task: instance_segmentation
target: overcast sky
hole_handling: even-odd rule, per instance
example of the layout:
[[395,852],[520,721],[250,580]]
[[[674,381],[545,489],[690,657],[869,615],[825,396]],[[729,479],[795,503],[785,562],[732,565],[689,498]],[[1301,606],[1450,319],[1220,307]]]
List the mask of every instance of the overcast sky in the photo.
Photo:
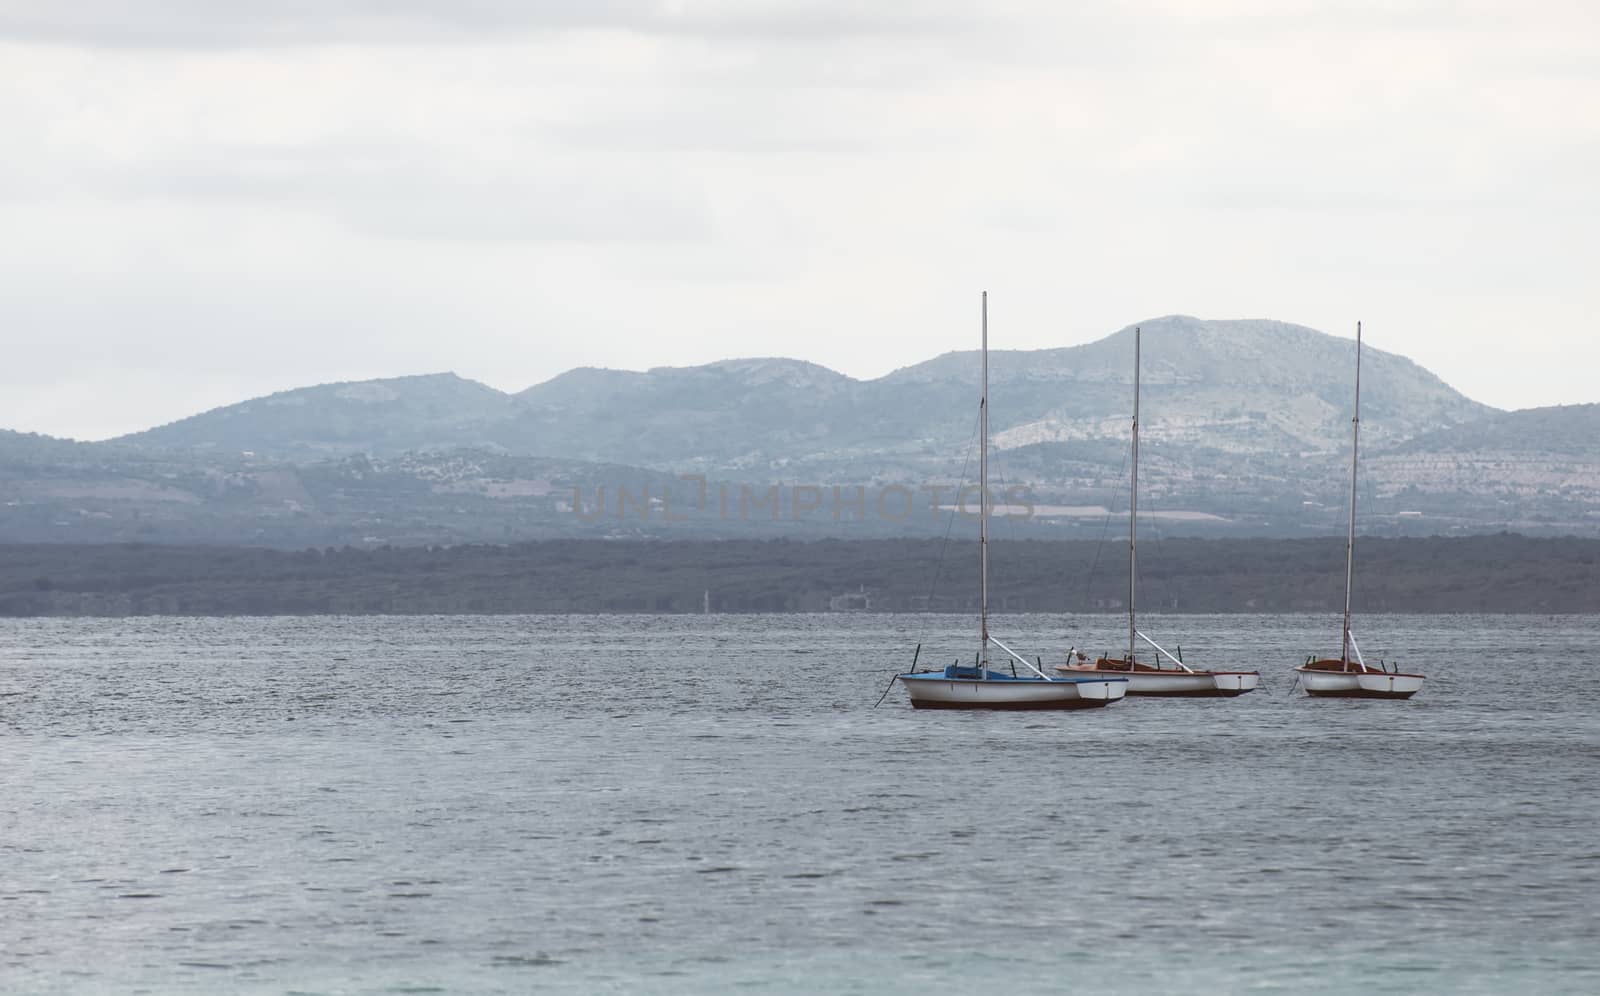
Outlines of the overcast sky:
[[99,439],[291,386],[446,370],[515,391],[577,365],[642,368],[754,355],[796,356],[865,378],[976,342],[977,290],[991,290],[993,346],[1025,349],[1078,344],[1157,314],[1281,318],[1347,336],[1361,317],[1373,346],[1411,356],[1475,399],[1504,407],[1600,401],[1600,181],[1600,3],[1220,0],[1108,3],[801,0],[168,0],[0,0],[0,427]]

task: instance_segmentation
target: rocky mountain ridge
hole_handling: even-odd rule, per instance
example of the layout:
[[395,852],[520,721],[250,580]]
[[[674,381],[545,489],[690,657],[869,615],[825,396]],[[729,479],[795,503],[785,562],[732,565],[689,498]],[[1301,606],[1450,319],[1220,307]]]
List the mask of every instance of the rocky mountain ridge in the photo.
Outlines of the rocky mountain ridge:
[[[295,544],[493,541],[556,535],[814,535],[832,532],[901,535],[928,529],[933,518],[802,521],[797,489],[954,487],[974,476],[978,359],[974,351],[946,354],[864,382],[798,359],[756,358],[634,372],[581,367],[512,395],[450,373],[322,385],[256,398],[104,443],[82,443],[0,432],[0,539],[130,539]],[[1185,532],[1290,535],[1339,531],[1346,484],[1353,342],[1282,322],[1165,317],[1143,322],[1141,505]],[[1407,533],[1499,530],[1600,532],[1600,405],[1503,412],[1470,401],[1408,359],[1368,346],[1363,353],[1363,527]],[[1094,343],[1059,349],[991,352],[991,468],[996,484],[1021,486],[1042,513],[1024,528],[1055,536],[1102,524],[1107,510],[1124,508],[1133,350],[1131,326]],[[689,502],[681,474],[732,494],[784,488],[790,504],[756,522],[709,512],[670,522]],[[622,513],[583,520],[575,512],[605,488]]]
[[[143,447],[231,449],[296,461],[359,452],[375,455],[481,445],[511,453],[745,474],[799,468],[835,473],[841,459],[926,455],[925,465],[958,456],[976,406],[978,357],[970,351],[951,353],[864,382],[804,361],[776,358],[727,360],[695,367],[660,367],[641,372],[581,367],[511,395],[450,374],[317,386],[246,401],[116,440]],[[1145,436],[1231,452],[1322,451],[1341,446],[1349,404],[1353,343],[1300,326],[1264,320],[1209,321],[1170,315],[1143,322]],[[1133,331],[1131,327],[1087,345],[1032,351],[990,351],[991,424],[996,450],[1075,440],[1114,439],[1125,433],[1131,401]],[[1374,443],[1402,440],[1476,420],[1494,411],[1463,397],[1409,359],[1369,347],[1364,354],[1369,438]]]

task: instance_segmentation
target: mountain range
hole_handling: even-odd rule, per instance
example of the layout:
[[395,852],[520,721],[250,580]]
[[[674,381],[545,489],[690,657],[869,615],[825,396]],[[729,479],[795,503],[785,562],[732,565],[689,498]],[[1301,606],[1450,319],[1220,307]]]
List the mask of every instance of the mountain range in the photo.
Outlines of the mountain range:
[[[930,485],[952,488],[974,477],[979,357],[954,351],[867,381],[791,358],[742,359],[638,372],[581,367],[512,395],[448,373],[322,385],[252,399],[99,444],[0,432],[0,539],[252,542],[280,546],[487,541],[574,535],[790,535],[939,533],[952,527]],[[1268,320],[1207,320],[1173,315],[1142,322],[1141,507],[1172,533],[1302,535],[1338,531],[1346,488],[1354,343],[1301,326]],[[1412,361],[1368,346],[1362,357],[1363,529],[1381,532],[1600,532],[1600,404],[1503,412],[1468,399]],[[1107,511],[1125,507],[1133,348],[1131,326],[1086,346],[990,353],[991,474],[997,484],[1020,487],[1035,514],[1011,527],[1025,535],[1071,536],[1109,529]],[[840,517],[797,489],[867,488],[864,515]],[[884,512],[885,488],[909,491],[928,506],[907,517]],[[777,501],[730,506],[707,495],[747,494],[758,500],[775,486]]]
[[[975,413],[979,362],[973,351],[951,353],[864,382],[797,359],[744,359],[640,372],[581,367],[512,395],[448,373],[301,388],[220,408],[116,440],[146,448],[239,450],[294,461],[360,452],[375,456],[485,444],[505,452],[765,475],[794,466],[835,470],[842,460],[929,455],[934,461],[958,460]],[[1349,415],[1351,343],[1299,326],[1269,321],[1210,321],[1174,316],[1143,323],[1145,438],[1244,453],[1334,449],[1343,439]],[[998,452],[1051,442],[1124,438],[1132,395],[1132,327],[1088,345],[1035,351],[990,351],[991,429]],[[1406,358],[1369,348],[1364,357],[1370,439],[1379,443],[1476,421],[1494,411],[1462,396]]]

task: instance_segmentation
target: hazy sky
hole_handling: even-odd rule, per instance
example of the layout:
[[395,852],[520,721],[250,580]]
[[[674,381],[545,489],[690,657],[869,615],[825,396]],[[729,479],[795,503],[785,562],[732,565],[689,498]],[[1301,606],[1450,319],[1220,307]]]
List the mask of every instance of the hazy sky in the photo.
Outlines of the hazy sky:
[[1082,343],[1149,316],[1274,317],[1346,335],[1361,317],[1375,346],[1409,355],[1476,399],[1505,407],[1600,400],[1600,290],[1600,4],[1216,0],[1118,3],[697,0],[168,0],[0,0],[0,427],[93,439],[134,430],[254,395],[313,383],[448,370],[514,391],[580,364],[636,368],[785,354],[865,377],[976,343],[977,290],[991,290],[993,345],[1025,349]]

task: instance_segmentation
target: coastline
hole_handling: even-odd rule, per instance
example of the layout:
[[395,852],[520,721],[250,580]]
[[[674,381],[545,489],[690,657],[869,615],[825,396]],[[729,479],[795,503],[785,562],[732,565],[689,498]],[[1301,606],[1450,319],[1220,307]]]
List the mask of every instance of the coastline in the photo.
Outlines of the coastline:
[[[637,614],[877,612],[976,612],[975,596],[959,580],[978,555],[971,541],[903,540],[750,541],[554,540],[505,545],[283,551],[250,547],[44,544],[0,546],[0,617],[99,616]],[[1600,612],[1600,540],[1502,535],[1418,539],[1360,538],[1358,612],[1580,614]],[[1322,612],[1339,607],[1343,549],[1342,538],[1296,540],[1171,538],[1151,543],[1140,565],[1140,584],[1151,611],[1181,614]],[[992,605],[996,612],[1120,613],[1127,580],[1113,536],[1103,541],[997,541],[992,544]]]

